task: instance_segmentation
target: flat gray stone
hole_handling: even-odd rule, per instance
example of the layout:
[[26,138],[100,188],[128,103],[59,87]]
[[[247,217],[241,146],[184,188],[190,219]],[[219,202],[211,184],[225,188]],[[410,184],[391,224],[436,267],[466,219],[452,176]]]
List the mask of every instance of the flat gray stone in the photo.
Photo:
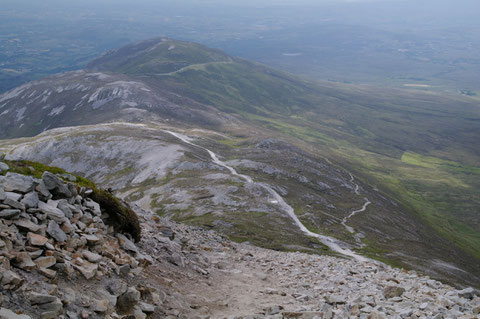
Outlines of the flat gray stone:
[[18,193],[12,192],[5,192],[7,198],[17,201],[19,201],[22,197],[23,195]]
[[34,233],[39,231],[41,228],[42,227],[25,218],[22,218],[15,221],[14,222],[14,223],[18,228],[29,231]]
[[58,223],[62,223],[66,220],[66,216],[65,215],[61,210],[57,208],[40,201],[38,205],[39,210],[44,213],[51,219]]
[[9,219],[11,219],[17,217],[19,214],[20,216],[21,211],[17,209],[5,209],[0,211],[0,218]]
[[33,190],[38,182],[32,177],[19,174],[15,173],[8,172],[5,176],[3,183],[5,191],[10,191],[8,192],[14,191],[23,193],[27,193]]
[[50,220],[50,221],[47,228],[47,233],[58,242],[64,242],[67,240],[67,236],[65,233],[54,220]]
[[31,319],[31,317],[26,315],[19,315],[8,309],[4,308],[0,308],[0,319]]
[[118,240],[121,247],[126,250],[129,251],[136,253],[138,253],[138,249],[137,249],[136,245],[125,236],[121,234],[116,234],[116,236]]
[[42,294],[33,292],[31,292],[28,297],[32,305],[37,305],[41,304],[50,303],[56,301],[57,297],[50,295],[46,294]]
[[33,192],[27,193],[21,201],[22,205],[23,203],[27,209],[30,208],[37,208],[39,203],[39,200],[38,193],[34,191]]
[[13,208],[15,209],[19,209],[20,210],[25,211],[25,205],[20,202],[17,201],[10,198],[8,198],[2,202],[6,205],[8,205]]

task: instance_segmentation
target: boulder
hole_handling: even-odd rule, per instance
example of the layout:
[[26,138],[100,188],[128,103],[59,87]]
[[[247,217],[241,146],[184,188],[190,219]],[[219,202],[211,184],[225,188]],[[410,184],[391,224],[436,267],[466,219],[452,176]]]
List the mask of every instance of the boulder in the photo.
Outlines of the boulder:
[[50,220],[50,221],[47,228],[47,233],[58,242],[65,242],[67,239],[67,237],[65,233],[58,225],[54,220]]
[[33,177],[10,172],[8,172],[5,177],[3,183],[5,191],[10,192],[14,192],[27,193],[33,190],[38,183]]
[[0,186],[0,201],[4,201],[7,197],[7,196],[4,190],[3,191],[3,187]]

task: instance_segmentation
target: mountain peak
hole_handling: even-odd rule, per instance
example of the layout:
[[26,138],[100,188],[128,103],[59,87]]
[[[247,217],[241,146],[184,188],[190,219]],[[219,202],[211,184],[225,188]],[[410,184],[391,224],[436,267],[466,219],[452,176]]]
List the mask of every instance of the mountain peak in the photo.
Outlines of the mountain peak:
[[135,75],[146,75],[167,74],[181,70],[181,69],[192,65],[216,62],[225,62],[233,60],[229,56],[222,52],[199,44],[165,38],[157,38],[138,42],[107,52],[87,65],[87,69],[98,71],[107,71]]

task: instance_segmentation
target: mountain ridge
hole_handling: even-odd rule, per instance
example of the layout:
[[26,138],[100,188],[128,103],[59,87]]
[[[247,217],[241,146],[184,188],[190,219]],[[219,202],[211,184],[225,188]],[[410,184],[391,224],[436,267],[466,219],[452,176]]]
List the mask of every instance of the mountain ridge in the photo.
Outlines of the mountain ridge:
[[[344,215],[362,206],[364,202],[351,187],[343,189],[340,182],[333,190],[321,190],[322,177],[302,182],[311,168],[305,169],[298,163],[328,167],[329,173],[339,169],[324,163],[324,156],[361,180],[363,189],[380,190],[375,208],[368,206],[366,213],[354,216],[351,221],[367,235],[363,253],[401,263],[401,254],[394,258],[392,254],[396,248],[413,258],[416,253],[408,250],[408,243],[398,233],[390,244],[384,236],[394,228],[382,224],[381,235],[374,235],[379,230],[367,224],[370,217],[379,222],[393,212],[400,212],[409,226],[418,223],[420,234],[410,233],[416,238],[432,240],[431,253],[425,248],[421,253],[441,255],[442,249],[458,250],[457,265],[470,267],[471,274],[480,274],[478,264],[480,239],[476,231],[480,226],[474,211],[479,204],[474,195],[479,188],[477,167],[480,160],[479,151],[475,146],[479,132],[480,109],[474,99],[447,97],[442,95],[398,90],[380,90],[369,87],[310,82],[249,61],[227,57],[203,46],[166,39],[154,39],[108,53],[90,64],[90,69],[65,74],[28,84],[0,96],[0,136],[7,137],[34,135],[52,127],[123,121],[173,127],[200,136],[204,147],[212,148],[230,160],[237,160],[240,173],[251,173],[285,191],[286,199],[310,230],[334,235],[355,244],[355,239],[340,225]],[[216,219],[215,214],[197,215],[184,201],[183,206],[166,197],[158,200],[160,206],[169,208],[163,212],[178,220],[226,229],[231,221]],[[172,183],[187,193],[199,191],[193,177],[198,177],[197,165],[216,171],[208,164],[195,163],[206,155],[191,150],[183,156],[195,158],[194,164],[181,164],[191,168],[178,176],[174,174],[154,178],[154,183]],[[268,150],[269,158],[261,154],[260,142],[274,135],[310,155],[304,156],[287,146]],[[230,234],[240,240],[255,239],[261,230],[243,224],[241,234]],[[141,192],[148,184],[124,196],[154,205],[157,199]],[[47,163],[53,160],[31,144],[25,155]],[[195,127],[210,130],[226,135],[223,139],[204,136],[194,132]],[[64,144],[54,144],[68,151],[78,137],[65,135]],[[114,133],[96,133],[99,141],[115,140],[116,129],[109,129]],[[228,187],[237,187],[244,197],[244,189],[233,179]],[[13,155],[12,144],[5,140],[2,147]],[[201,51],[200,58],[189,61],[184,58]],[[254,218],[269,223],[262,210]],[[134,174],[137,168],[124,165],[125,173]],[[79,166],[85,168],[86,158],[78,154]],[[338,173],[346,186],[350,177],[345,173]],[[428,268],[412,258],[410,266]],[[335,202],[335,209],[329,208],[324,198]],[[322,197],[312,202],[302,195]],[[292,164],[287,155],[301,160]],[[45,144],[45,150],[52,150],[52,144]],[[155,72],[144,73],[152,67]]]

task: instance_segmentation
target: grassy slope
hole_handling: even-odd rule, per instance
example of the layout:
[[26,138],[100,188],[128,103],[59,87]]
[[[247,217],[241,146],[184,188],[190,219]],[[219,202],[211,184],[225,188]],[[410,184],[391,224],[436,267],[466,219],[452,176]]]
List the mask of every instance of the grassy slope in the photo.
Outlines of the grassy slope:
[[[174,73],[161,75],[151,69],[145,77],[145,63],[147,56],[141,56],[129,61],[128,68],[121,64],[116,67],[109,65],[103,69],[135,75],[142,75],[142,79],[150,82],[151,86],[168,87],[172,90],[207,104],[211,104],[226,112],[234,113],[253,123],[295,139],[300,139],[313,145],[319,154],[333,158],[342,163],[417,214],[441,234],[480,259],[479,215],[474,211],[480,206],[478,198],[479,182],[480,150],[477,145],[480,138],[480,107],[477,100],[412,91],[388,90],[328,83],[312,83],[260,65],[237,59],[232,63],[218,63],[193,60],[188,68],[182,69],[177,66]],[[196,54],[204,48],[192,45],[192,53]],[[188,44],[181,43],[183,51],[188,49]],[[160,53],[161,59],[165,59],[165,53]],[[203,64],[194,68],[195,62]]]
[[480,205],[476,195],[480,189],[479,176],[480,155],[475,142],[480,138],[478,129],[479,109],[465,101],[407,92],[393,92],[392,96],[386,97],[366,89],[362,92],[355,92],[355,88],[341,89],[332,88],[329,92],[320,92],[313,84],[296,82],[287,76],[274,73],[266,73],[262,67],[254,66],[255,72],[251,72],[251,65],[240,63],[227,65],[210,65],[202,70],[188,70],[169,78],[163,77],[162,82],[167,81],[178,87],[178,82],[185,86],[184,93],[203,102],[215,105],[226,111],[240,114],[245,118],[263,126],[312,143],[366,177],[373,178],[373,183],[416,213],[441,234],[474,256],[480,259],[480,232],[479,217],[475,211]]

